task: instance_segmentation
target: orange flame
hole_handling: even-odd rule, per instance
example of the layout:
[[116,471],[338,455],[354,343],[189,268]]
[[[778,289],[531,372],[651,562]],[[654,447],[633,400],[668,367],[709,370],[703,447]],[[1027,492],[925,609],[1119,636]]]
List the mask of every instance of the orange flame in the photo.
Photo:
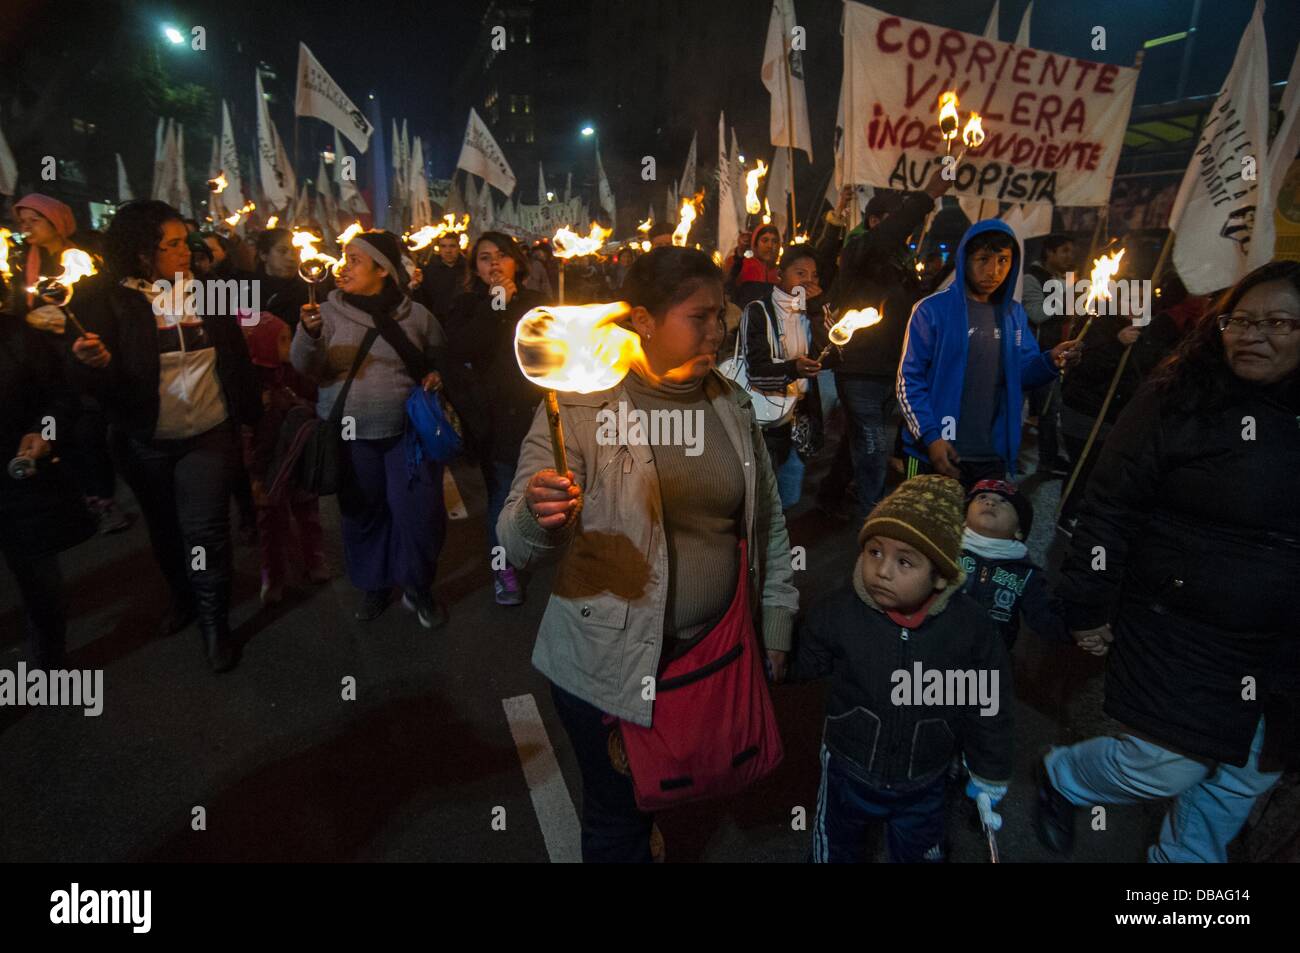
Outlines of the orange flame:
[[[78,281],[84,277],[95,274],[97,270],[90,255],[81,249],[69,248],[62,253],[60,260],[62,272],[51,280],[69,289]],[[37,290],[36,286],[28,286],[27,291],[34,294]]]
[[266,226],[267,230],[276,228],[279,220],[278,215],[273,214],[267,219]]
[[225,223],[232,228],[238,224],[242,217],[255,210],[256,206],[254,202],[250,200],[242,207],[224,219]]
[[437,225],[426,225],[414,231],[403,235],[403,239],[407,244],[408,249],[414,251],[423,249],[444,235],[449,234],[459,234],[461,247],[466,247],[468,239],[465,233],[471,217],[467,214],[463,215],[462,221],[457,224],[454,213],[447,213]]
[[229,183],[223,171],[219,171],[216,177],[207,181],[210,191],[214,194],[220,194],[227,188]]
[[746,210],[748,214],[758,214],[762,209],[757,194],[759,180],[767,173],[768,167],[759,158],[756,168],[746,174]]
[[359,221],[355,221],[350,225],[340,234],[336,238],[336,242],[341,249],[358,234],[364,230]]
[[938,121],[943,139],[948,140],[954,139],[957,135],[959,122],[957,93],[953,91],[946,91],[940,95],[939,102]]
[[763,207],[762,224],[766,225],[771,224],[772,219],[771,212],[767,197],[765,195],[763,202]]
[[650,218],[647,218],[646,220],[637,225],[637,230],[643,233],[647,233],[652,226],[652,222]]
[[810,236],[805,233],[800,233],[793,238],[790,244],[793,245],[808,243],[810,240]]
[[1110,300],[1112,296],[1110,285],[1117,272],[1126,249],[1122,248],[1117,252],[1094,259],[1094,267],[1091,273],[1088,294],[1084,304],[1085,313],[1090,311],[1093,304],[1100,300]]
[[9,256],[10,248],[9,243],[12,233],[9,229],[0,227],[0,277],[7,278],[11,276],[11,272],[9,264]]
[[520,319],[515,332],[515,355],[521,371],[533,384],[552,390],[583,393],[590,393],[616,386],[636,363],[645,364],[638,335],[616,323],[632,310],[625,301],[604,304],[541,307],[532,309]]
[[296,230],[292,232],[291,244],[299,250],[299,274],[307,281],[319,281],[324,279],[324,272],[332,269],[336,274],[343,262],[319,251],[316,246],[322,239],[310,231]]
[[982,120],[980,114],[976,112],[972,112],[962,133],[963,143],[970,148],[978,148],[985,139],[985,133],[982,127]]
[[553,257],[565,259],[595,254],[599,252],[605,241],[612,233],[612,229],[603,229],[597,222],[592,222],[589,234],[584,237],[564,226],[557,230],[552,240]]
[[704,193],[699,191],[693,198],[683,198],[679,214],[679,222],[672,236],[672,244],[676,246],[685,247],[691,227],[696,218],[703,203]]
[[872,326],[882,321],[882,316],[876,308],[868,308],[864,310],[855,309],[846,312],[831,328],[829,332],[829,338],[832,343],[841,346],[847,344],[854,333],[860,329]]

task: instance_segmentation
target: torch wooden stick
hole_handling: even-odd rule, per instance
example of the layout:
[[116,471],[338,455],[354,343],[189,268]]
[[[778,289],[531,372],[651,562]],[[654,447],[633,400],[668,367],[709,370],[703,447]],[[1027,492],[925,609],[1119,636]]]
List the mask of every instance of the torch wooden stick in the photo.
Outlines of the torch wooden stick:
[[567,456],[564,444],[563,430],[558,406],[557,391],[548,389],[545,394],[548,421],[553,452],[553,457],[557,474],[565,477],[568,473]]
[[[566,258],[559,258],[558,278],[559,292],[559,304],[565,304],[565,272]],[[551,392],[553,398],[554,392]],[[555,419],[558,421],[558,417]]]
[[1057,512],[1058,519],[1072,491],[1096,438],[1114,395],[1133,346],[1129,343],[1125,348],[1115,371],[1104,399],[1087,439],[1075,464],[1068,481],[1061,495]]

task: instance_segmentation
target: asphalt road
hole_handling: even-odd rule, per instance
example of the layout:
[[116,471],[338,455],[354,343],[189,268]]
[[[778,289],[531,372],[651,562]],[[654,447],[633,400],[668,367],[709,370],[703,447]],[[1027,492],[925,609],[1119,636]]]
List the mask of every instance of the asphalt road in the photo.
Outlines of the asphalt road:
[[[103,715],[86,718],[79,709],[0,708],[0,861],[219,860],[374,860],[543,862],[571,857],[576,849],[573,820],[580,793],[577,765],[551,705],[547,683],[528,662],[549,588],[549,572],[532,577],[525,606],[505,609],[493,603],[483,516],[483,490],[475,469],[458,465],[454,470],[471,515],[451,523],[436,591],[451,609],[447,629],[431,634],[397,604],[370,625],[352,620],[358,596],[343,577],[335,502],[321,504],[331,563],[341,575],[322,587],[303,583],[274,611],[259,611],[256,548],[238,548],[233,620],[244,643],[242,664],[226,676],[208,674],[195,627],[165,640],[152,634],[165,597],[142,524],[114,537],[97,537],[63,557],[71,606],[71,667],[105,670]],[[775,777],[727,803],[686,807],[660,817],[669,861],[805,861],[811,837],[793,821],[802,807],[810,821],[816,799],[823,686],[780,686],[773,691],[787,754]],[[1032,832],[1032,764],[1045,746],[1115,729],[1100,713],[1102,663],[1074,649],[1047,644],[1027,632],[1016,645],[1016,777],[1002,810],[1006,822],[999,839],[1003,862],[1059,860],[1040,848]],[[807,548],[808,568],[795,574],[805,604],[843,579],[856,559],[855,525],[828,520],[805,499],[790,517],[792,541]],[[1104,831],[1080,823],[1076,861],[1139,861],[1158,828],[1161,806],[1109,807]],[[960,796],[950,799],[951,858],[957,862],[988,862],[986,845]],[[0,667],[13,669],[20,656],[20,617],[12,579],[0,574]],[[1060,482],[1027,479],[1037,509],[1031,551],[1046,559]],[[534,700],[541,724],[528,723],[526,695]],[[356,679],[356,700],[343,699],[346,678]],[[193,829],[201,806],[206,830]],[[118,498],[136,508],[124,486]]]

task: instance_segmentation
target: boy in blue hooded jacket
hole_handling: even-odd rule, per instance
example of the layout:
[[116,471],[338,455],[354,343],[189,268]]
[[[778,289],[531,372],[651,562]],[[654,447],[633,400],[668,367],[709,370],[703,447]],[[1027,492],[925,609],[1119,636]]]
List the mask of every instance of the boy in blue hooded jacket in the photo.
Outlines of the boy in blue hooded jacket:
[[1079,354],[1073,341],[1062,342],[1046,353],[1039,350],[1023,307],[1013,298],[1020,266],[1020,248],[1009,225],[992,218],[971,225],[957,248],[954,283],[920,301],[910,317],[897,377],[896,392],[906,425],[904,443],[908,458],[908,476],[931,471],[960,480],[967,490],[981,479],[1003,479],[1014,473],[1020,440],[1021,407],[1024,393],[1051,381],[1059,369],[1077,361]]

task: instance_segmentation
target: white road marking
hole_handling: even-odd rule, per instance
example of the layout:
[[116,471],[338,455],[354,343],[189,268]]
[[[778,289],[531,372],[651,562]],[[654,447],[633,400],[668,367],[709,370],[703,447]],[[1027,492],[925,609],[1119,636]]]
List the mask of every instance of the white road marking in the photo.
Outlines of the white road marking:
[[551,862],[556,863],[581,863],[581,830],[575,807],[564,780],[534,698],[531,694],[525,694],[502,701]]

